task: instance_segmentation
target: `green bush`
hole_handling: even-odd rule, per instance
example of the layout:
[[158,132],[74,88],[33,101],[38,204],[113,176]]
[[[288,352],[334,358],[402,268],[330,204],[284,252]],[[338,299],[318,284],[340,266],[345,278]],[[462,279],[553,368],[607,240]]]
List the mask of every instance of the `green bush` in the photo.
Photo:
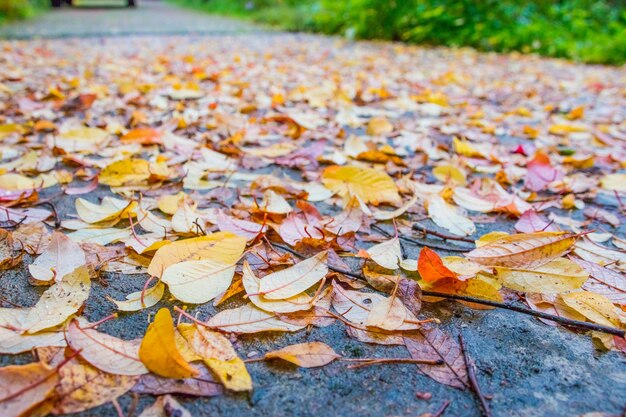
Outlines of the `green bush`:
[[290,30],[301,30],[343,35],[359,39],[380,39],[456,47],[469,46],[482,50],[503,52],[518,51],[572,59],[592,63],[623,64],[626,60],[626,9],[622,0],[255,0],[174,0],[208,11],[239,16]]
[[17,20],[24,19],[34,16],[39,9],[46,7],[48,3],[44,0],[0,0],[0,22],[8,20]]

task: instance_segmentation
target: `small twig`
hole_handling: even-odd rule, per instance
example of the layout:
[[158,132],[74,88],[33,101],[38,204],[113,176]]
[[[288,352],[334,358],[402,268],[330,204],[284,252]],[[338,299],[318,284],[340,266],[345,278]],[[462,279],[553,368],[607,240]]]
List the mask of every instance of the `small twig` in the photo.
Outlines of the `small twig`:
[[483,416],[488,417],[492,417],[490,409],[486,399],[481,390],[476,376],[476,367],[474,362],[472,361],[467,352],[462,334],[459,334],[459,341],[465,364],[467,369],[470,386],[477,397],[478,398]]
[[[434,291],[422,290],[422,295],[465,301],[488,306],[515,311],[524,314],[549,320],[564,325],[586,330],[592,330],[624,337],[625,333],[624,330],[612,327],[600,325],[593,323],[569,319],[534,310],[510,303],[502,303],[474,297],[444,293]],[[329,265],[328,268],[333,271],[339,273],[367,282],[367,280],[362,274],[346,270]],[[294,250],[281,244],[272,243],[273,246],[279,248],[304,260],[305,257]]]
[[122,409],[120,405],[117,400],[118,399],[113,399],[111,402],[113,406],[117,413],[118,417],[125,417]]
[[[402,235],[398,235],[398,238],[407,242],[412,243],[416,245],[423,246],[427,246],[431,248],[447,251],[454,252],[468,252],[472,249],[468,248],[463,248],[448,246],[439,245],[434,243],[428,242],[424,242]],[[371,228],[383,234],[388,237],[393,237],[393,235],[389,233],[380,227],[376,225],[372,225]]]
[[450,400],[446,400],[438,410],[435,414],[432,415],[432,417],[441,417],[444,413],[450,404],[451,402]]
[[443,360],[439,359],[435,360],[418,359],[406,358],[341,358],[340,361],[355,362],[363,362],[355,365],[351,365],[346,368],[350,369],[354,369],[367,366],[379,364],[392,363],[396,363],[400,364],[404,363],[413,364],[418,364],[439,365],[443,364]]
[[429,229],[424,226],[417,223],[414,223],[412,226],[413,229],[418,230],[426,234],[427,234],[439,237],[445,240],[453,240],[466,242],[474,244],[474,239],[459,236],[449,235]]

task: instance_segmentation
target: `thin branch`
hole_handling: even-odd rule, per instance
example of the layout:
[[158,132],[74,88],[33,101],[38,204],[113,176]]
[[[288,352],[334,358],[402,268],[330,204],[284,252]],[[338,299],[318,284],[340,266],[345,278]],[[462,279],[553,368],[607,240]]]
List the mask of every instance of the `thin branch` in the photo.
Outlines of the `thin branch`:
[[450,240],[461,241],[470,243],[474,244],[474,240],[470,238],[464,237],[459,236],[449,235],[429,229],[424,226],[417,223],[414,223],[412,226],[413,229],[423,232],[423,233],[439,237],[445,240]]
[[[425,242],[421,241],[402,235],[398,235],[398,238],[407,242],[420,246],[427,246],[431,248],[452,252],[469,252],[472,248],[464,248],[449,246],[445,246],[430,242]],[[380,227],[376,225],[372,225],[371,228],[378,231],[388,237],[394,236]]]
[[435,360],[418,359],[406,358],[342,358],[341,361],[354,362],[361,362],[355,365],[351,365],[346,368],[353,369],[373,365],[379,364],[394,363],[402,364],[406,363],[411,364],[420,364],[439,365],[443,364],[443,360],[439,359]]
[[440,417],[443,415],[447,408],[450,404],[450,400],[446,400],[442,405],[437,412],[432,415],[432,417]]
[[465,364],[467,369],[469,382],[472,389],[479,401],[481,411],[484,417],[493,417],[486,399],[481,390],[476,376],[476,367],[474,362],[472,361],[467,352],[462,334],[459,334],[459,341]]
[[[515,311],[524,314],[549,320],[563,325],[586,330],[592,330],[624,337],[625,333],[624,330],[612,327],[600,325],[593,323],[569,319],[534,310],[510,303],[502,303],[474,297],[444,293],[434,291],[422,290],[422,295],[465,301],[488,306]],[[328,268],[333,271],[339,273],[368,282],[362,274],[346,270],[329,265]],[[296,256],[302,259],[307,257],[286,246],[272,242],[273,246],[279,248]]]
[[624,330],[612,327],[600,325],[593,323],[569,319],[534,310],[510,303],[502,303],[473,297],[423,290],[422,293],[426,296],[431,296],[464,301],[510,310],[529,315],[549,320],[563,325],[588,330],[593,330],[622,337],[626,336]]

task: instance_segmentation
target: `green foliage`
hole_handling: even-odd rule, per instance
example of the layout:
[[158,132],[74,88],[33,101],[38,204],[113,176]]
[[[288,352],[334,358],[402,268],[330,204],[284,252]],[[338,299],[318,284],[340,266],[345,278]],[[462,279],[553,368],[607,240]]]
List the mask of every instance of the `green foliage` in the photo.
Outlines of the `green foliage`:
[[0,0],[0,23],[7,20],[16,20],[25,19],[31,17],[37,13],[37,11],[47,6],[48,2],[44,0]]
[[621,0],[258,0],[173,0],[203,10],[247,18],[289,30],[303,30],[342,35],[359,39],[381,39],[457,47],[470,46],[481,50],[502,52],[517,51],[567,58],[590,63],[623,64],[626,60],[626,11]]

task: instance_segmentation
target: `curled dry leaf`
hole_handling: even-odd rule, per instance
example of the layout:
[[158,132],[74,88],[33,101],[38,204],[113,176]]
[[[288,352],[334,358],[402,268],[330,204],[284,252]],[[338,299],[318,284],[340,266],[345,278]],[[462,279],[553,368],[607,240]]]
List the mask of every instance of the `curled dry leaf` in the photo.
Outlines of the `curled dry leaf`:
[[578,236],[565,232],[536,232],[506,236],[473,250],[465,255],[470,259],[482,265],[515,268],[535,268],[563,255],[573,246]]
[[293,266],[265,276],[260,282],[259,294],[270,300],[277,300],[290,298],[301,293],[315,284],[325,277],[328,272],[327,259],[329,253],[325,251],[319,253],[313,257],[305,260]]
[[81,326],[78,320],[72,320],[66,330],[66,339],[69,347],[75,351],[80,352],[80,356],[92,365],[105,372],[118,375],[141,375],[147,373],[148,371],[139,358],[138,352],[141,341],[135,340],[126,341],[95,330],[86,326]]
[[176,332],[172,318],[168,309],[162,308],[156,314],[154,320],[149,326],[139,348],[139,357],[148,370],[152,371],[158,375],[170,378],[187,378],[199,375],[198,371],[193,368],[184,358],[178,348],[176,342]]
[[300,367],[309,368],[324,366],[340,357],[331,347],[321,342],[310,342],[292,345],[277,350],[266,353],[264,359],[281,359],[292,363]]
[[48,398],[52,393],[59,379],[57,370],[42,362],[37,362],[24,365],[13,365],[0,368],[0,414],[4,417],[17,417],[29,415],[29,410],[34,408]]
[[82,248],[74,241],[62,233],[58,232],[53,232],[48,248],[29,266],[30,273],[36,280],[47,282],[54,279],[58,282],[66,275],[72,272],[77,268],[86,264],[85,254]]

